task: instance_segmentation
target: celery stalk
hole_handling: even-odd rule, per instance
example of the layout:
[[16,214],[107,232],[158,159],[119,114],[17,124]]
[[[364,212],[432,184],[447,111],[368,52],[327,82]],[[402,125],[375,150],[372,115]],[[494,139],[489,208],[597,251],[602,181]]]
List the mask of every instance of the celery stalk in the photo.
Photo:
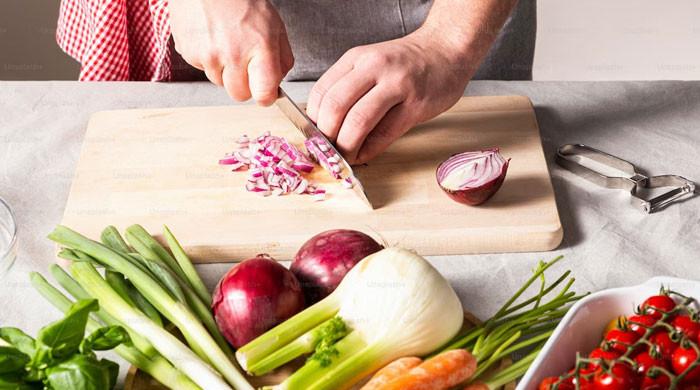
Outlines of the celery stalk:
[[71,272],[75,278],[90,294],[98,299],[102,307],[109,313],[124,323],[128,323],[134,329],[148,338],[160,353],[169,360],[176,363],[183,372],[202,388],[207,389],[230,389],[226,383],[213,368],[200,359],[174,336],[160,327],[138,310],[131,306],[118,295],[106,282],[90,263],[74,262],[71,266]]
[[212,299],[210,294],[186,253],[178,241],[167,226],[163,225],[164,236],[173,255],[180,266],[187,280],[200,298],[207,306],[211,306]]
[[263,359],[255,364],[248,367],[248,371],[254,375],[263,375],[289,362],[302,355],[313,352],[316,347],[322,342],[330,344],[343,337],[348,333],[347,327],[339,317],[333,317],[300,336],[293,341]]
[[85,237],[64,226],[59,226],[48,236],[51,240],[68,247],[82,251],[110,266],[127,277],[136,288],[166,317],[179,328],[190,345],[204,355],[226,378],[233,385],[239,389],[252,389],[243,376],[227,357],[196,316],[191,313],[186,306],[172,298],[161,286],[146,273],[131,264],[124,256],[101,244]]
[[[119,345],[113,350],[120,356],[136,367],[145,372],[164,385],[174,390],[200,390],[201,388],[194,383],[185,375],[174,367],[165,359],[160,354],[150,357],[145,355],[135,348],[124,345]],[[39,293],[60,311],[65,313],[69,308],[73,302],[49,283],[39,273],[31,272],[30,277],[33,286]],[[89,332],[93,332],[102,326],[99,323],[89,318],[86,329]]]
[[325,321],[336,315],[339,309],[339,300],[337,294],[332,294],[324,299],[292,317],[240,348],[236,352],[236,357],[240,365],[246,370],[250,367],[258,363],[274,352],[282,348],[290,342]]
[[387,363],[382,358],[381,348],[375,345],[368,346],[358,332],[352,332],[335,344],[338,354],[332,361],[330,365],[326,366],[315,360],[309,359],[306,364],[294,373],[278,386],[278,389],[332,390],[345,388],[347,383],[354,383],[355,379],[363,377]]

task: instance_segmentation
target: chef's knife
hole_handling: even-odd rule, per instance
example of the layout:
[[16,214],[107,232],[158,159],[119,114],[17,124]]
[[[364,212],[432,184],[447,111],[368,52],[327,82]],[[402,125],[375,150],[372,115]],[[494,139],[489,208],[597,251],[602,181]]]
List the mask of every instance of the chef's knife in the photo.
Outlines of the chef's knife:
[[[355,176],[350,166],[334,146],[299,106],[288,96],[284,90],[280,87],[278,93],[278,98],[276,101],[276,105],[295,126],[296,128],[300,130],[306,139],[311,141],[318,145],[321,150],[331,151],[337,156],[338,164],[341,169],[339,173],[341,180],[346,181],[352,184],[352,188],[359,197],[371,208],[373,207],[366,194],[361,183]],[[334,177],[335,173],[331,171],[325,166],[321,164]]]

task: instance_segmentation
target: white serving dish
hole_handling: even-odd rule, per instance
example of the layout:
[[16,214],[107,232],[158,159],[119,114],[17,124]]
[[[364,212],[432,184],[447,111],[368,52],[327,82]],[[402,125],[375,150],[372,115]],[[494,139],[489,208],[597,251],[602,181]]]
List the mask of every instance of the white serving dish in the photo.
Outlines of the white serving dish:
[[700,282],[670,277],[655,277],[642,284],[634,286],[609,289],[594,293],[576,303],[569,311],[562,320],[516,388],[516,390],[536,390],[543,378],[550,376],[556,376],[560,375],[574,366],[577,351],[586,354],[593,350],[601,341],[603,332],[607,324],[613,319],[622,314],[631,315],[635,307],[643,302],[647,297],[657,294],[662,285],[685,295],[700,298]]

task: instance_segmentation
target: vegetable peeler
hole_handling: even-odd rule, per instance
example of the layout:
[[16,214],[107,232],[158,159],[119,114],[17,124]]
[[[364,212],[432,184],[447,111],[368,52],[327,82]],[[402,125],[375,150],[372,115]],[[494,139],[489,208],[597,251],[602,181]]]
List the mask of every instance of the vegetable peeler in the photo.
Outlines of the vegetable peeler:
[[[566,169],[602,187],[629,191],[631,195],[631,204],[645,213],[650,214],[684,198],[692,197],[695,191],[695,182],[677,175],[662,175],[648,177],[638,172],[632,163],[583,144],[567,144],[559,147],[557,151],[556,162]],[[615,176],[608,176],[595,169],[582,165],[579,161],[582,156],[608,168],[622,172],[625,175]],[[663,187],[674,187],[668,191],[649,199],[639,194],[639,189],[651,189]]]

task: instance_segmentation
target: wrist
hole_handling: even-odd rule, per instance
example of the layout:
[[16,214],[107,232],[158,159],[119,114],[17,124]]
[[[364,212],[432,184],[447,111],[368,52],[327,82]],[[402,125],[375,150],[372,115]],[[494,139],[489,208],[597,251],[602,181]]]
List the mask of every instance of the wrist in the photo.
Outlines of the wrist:
[[436,27],[426,23],[415,31],[407,36],[414,40],[426,53],[433,53],[451,65],[453,69],[458,69],[461,74],[469,79],[474,75],[483,57],[489,49],[487,45],[484,49],[481,44],[483,40],[480,39],[471,33],[454,28]]

